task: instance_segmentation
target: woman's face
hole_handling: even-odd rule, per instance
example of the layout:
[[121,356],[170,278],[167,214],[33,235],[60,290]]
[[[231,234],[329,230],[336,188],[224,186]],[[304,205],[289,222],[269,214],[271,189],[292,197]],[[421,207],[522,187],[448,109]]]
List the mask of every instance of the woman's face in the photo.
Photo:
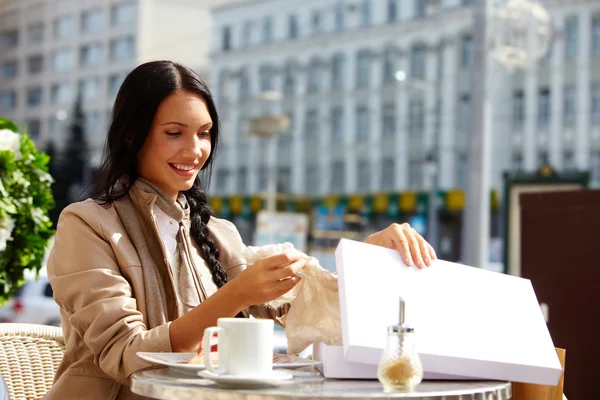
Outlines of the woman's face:
[[155,115],[148,135],[138,155],[137,166],[139,176],[157,186],[175,200],[180,191],[185,191],[191,188],[198,173],[210,155],[211,151],[211,138],[210,131],[213,123],[204,99],[198,95],[185,91],[177,91],[164,99],[159,106]]

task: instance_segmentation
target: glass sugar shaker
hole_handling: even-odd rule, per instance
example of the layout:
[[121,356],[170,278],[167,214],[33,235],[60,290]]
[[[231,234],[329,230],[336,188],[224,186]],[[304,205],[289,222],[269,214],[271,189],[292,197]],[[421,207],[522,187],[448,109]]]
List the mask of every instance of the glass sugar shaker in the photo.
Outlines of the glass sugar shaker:
[[385,391],[410,390],[418,385],[422,381],[423,375],[423,369],[421,361],[416,348],[416,340],[414,328],[405,324],[405,301],[400,297],[399,325],[389,325],[387,333],[387,343],[378,367],[378,378],[384,387]]

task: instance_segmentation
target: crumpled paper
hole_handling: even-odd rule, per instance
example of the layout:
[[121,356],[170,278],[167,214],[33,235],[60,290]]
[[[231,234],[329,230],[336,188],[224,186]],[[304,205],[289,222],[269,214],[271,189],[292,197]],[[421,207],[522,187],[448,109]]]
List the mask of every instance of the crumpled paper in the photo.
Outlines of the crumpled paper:
[[[306,256],[308,262],[298,275],[303,279],[291,290],[280,297],[265,304],[267,307],[278,308],[286,304],[290,304],[290,309],[285,319],[285,329],[288,342],[288,354],[298,354],[314,342],[321,341],[328,345],[341,345],[342,341],[339,296],[338,291],[337,276],[322,268],[318,260],[313,257]],[[263,258],[289,251],[297,251],[292,244],[287,243],[255,247],[249,246],[242,252],[248,266]]]

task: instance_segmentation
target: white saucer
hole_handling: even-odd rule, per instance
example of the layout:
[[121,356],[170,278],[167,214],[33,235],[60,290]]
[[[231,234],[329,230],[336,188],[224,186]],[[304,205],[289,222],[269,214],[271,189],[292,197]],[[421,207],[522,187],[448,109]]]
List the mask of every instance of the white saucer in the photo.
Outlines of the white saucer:
[[275,370],[267,374],[259,376],[234,376],[223,374],[221,375],[205,370],[197,373],[200,377],[214,381],[219,387],[227,389],[250,389],[271,387],[278,386],[293,378],[293,374],[290,372],[282,370]]
[[[204,364],[188,364],[187,361],[193,357],[196,353],[147,352],[136,352],[137,356],[151,363],[165,366],[174,372],[185,375],[196,377],[198,372],[205,369]],[[290,369],[315,366],[321,363],[319,361],[311,360],[292,355],[280,354],[273,354],[273,369],[285,368]]]

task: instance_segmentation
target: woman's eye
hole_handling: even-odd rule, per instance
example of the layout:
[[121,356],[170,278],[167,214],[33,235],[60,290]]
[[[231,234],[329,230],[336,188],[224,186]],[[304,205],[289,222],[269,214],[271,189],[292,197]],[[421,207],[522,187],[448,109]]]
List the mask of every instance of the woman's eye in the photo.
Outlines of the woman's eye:
[[201,132],[200,135],[203,136],[210,136],[210,132],[211,134],[210,130],[208,130]]
[[179,131],[166,131],[166,134],[170,136],[177,136],[181,134]]

